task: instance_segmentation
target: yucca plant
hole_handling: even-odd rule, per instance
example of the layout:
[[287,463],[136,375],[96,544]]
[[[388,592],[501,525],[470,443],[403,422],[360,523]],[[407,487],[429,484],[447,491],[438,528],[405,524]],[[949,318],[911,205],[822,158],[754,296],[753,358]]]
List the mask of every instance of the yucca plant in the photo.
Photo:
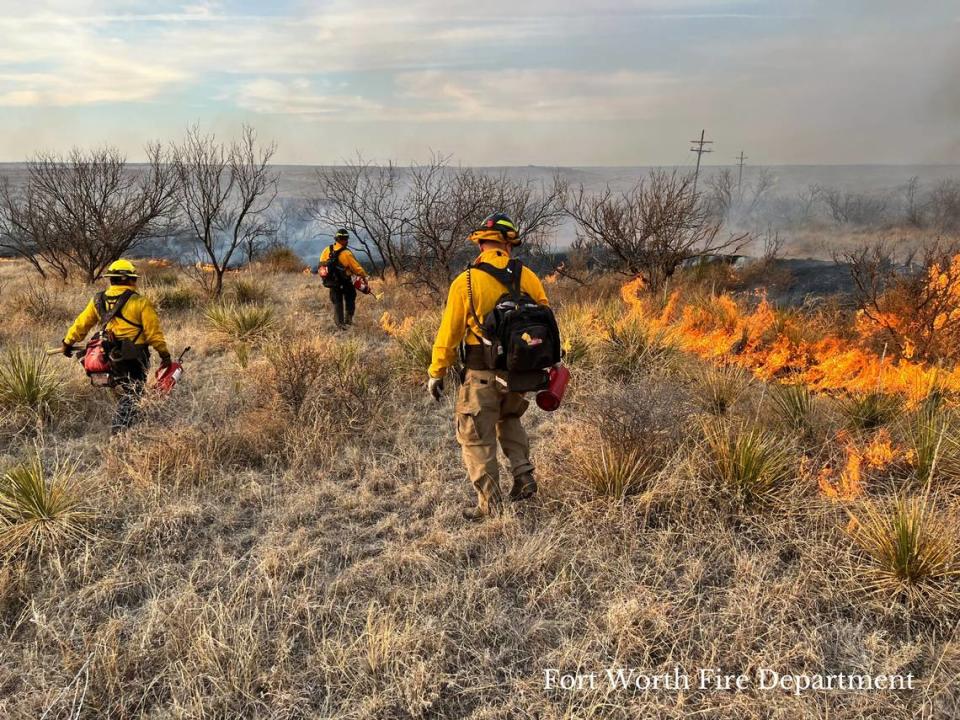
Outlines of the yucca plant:
[[779,414],[792,429],[802,432],[810,432],[812,425],[813,395],[805,384],[792,384],[788,385],[776,384],[771,387],[769,396]]
[[637,319],[629,319],[608,325],[607,336],[601,347],[600,354],[602,366],[609,368],[615,376],[626,377],[633,376],[645,367],[665,358],[673,352],[674,348],[665,329],[649,327]]
[[925,590],[936,593],[948,590],[952,585],[954,597],[960,572],[957,566],[958,551],[956,537],[937,513],[935,498],[926,495],[919,497],[897,497],[885,504],[869,501],[861,505],[859,511],[848,511],[852,520],[845,530],[856,545],[865,553],[871,564],[870,576],[865,583],[867,588],[923,601],[929,597]]
[[205,319],[221,334],[235,341],[252,342],[260,339],[276,324],[272,308],[255,305],[239,305],[232,303],[218,303],[209,306],[204,313]]
[[197,302],[198,297],[195,291],[188,287],[177,285],[165,287],[158,290],[153,293],[156,303],[162,310],[169,311],[182,311],[191,309]]
[[746,428],[734,427],[722,422],[713,422],[705,425],[704,430],[706,449],[707,473],[720,483],[722,491],[743,506],[759,505],[774,500],[788,489],[795,476],[791,453],[782,438],[755,427]]
[[603,441],[597,451],[583,451],[574,464],[579,477],[579,484],[590,494],[597,497],[606,497],[619,500],[628,495],[641,491],[648,482],[655,469],[655,460],[646,453],[646,449],[637,447],[624,447]]
[[270,297],[270,291],[268,286],[264,283],[255,279],[242,277],[237,279],[231,284],[230,293],[237,303],[241,305],[261,305],[268,301]]
[[725,415],[736,402],[749,385],[750,377],[744,370],[736,366],[724,366],[717,368],[710,368],[703,376],[703,393],[699,396],[703,407],[708,413],[718,416]]
[[897,417],[902,411],[902,402],[899,397],[882,393],[877,390],[865,393],[852,395],[840,402],[840,407],[849,427],[854,430],[872,430],[881,427]]
[[34,415],[42,422],[52,417],[58,407],[63,401],[63,383],[59,375],[52,367],[50,358],[42,351],[15,346],[5,351],[0,358],[0,407],[8,411],[19,413],[26,412]]
[[41,553],[88,535],[87,526],[94,515],[82,505],[83,494],[76,480],[76,464],[60,463],[48,473],[38,452],[29,461],[10,468],[0,476],[0,555],[7,556],[22,551],[35,551]]

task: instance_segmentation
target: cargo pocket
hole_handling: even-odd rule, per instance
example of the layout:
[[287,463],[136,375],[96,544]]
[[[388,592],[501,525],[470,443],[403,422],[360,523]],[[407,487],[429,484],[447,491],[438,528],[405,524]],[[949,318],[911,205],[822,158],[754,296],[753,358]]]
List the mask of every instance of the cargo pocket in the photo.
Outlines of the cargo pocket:
[[508,393],[504,399],[501,408],[501,417],[504,418],[514,417],[519,418],[525,413],[529,406],[529,401],[525,399],[523,395],[518,393]]
[[455,409],[456,417],[456,436],[459,443],[466,446],[483,444],[491,441],[491,434],[495,439],[495,428],[498,400],[495,389],[484,383],[480,383],[474,380],[469,380],[460,387]]

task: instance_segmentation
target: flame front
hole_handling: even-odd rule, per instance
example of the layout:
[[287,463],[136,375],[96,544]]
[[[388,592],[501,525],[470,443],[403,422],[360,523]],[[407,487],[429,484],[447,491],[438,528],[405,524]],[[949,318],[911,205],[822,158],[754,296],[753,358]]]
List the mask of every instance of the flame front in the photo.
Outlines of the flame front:
[[[956,368],[944,370],[911,360],[909,356],[897,358],[890,354],[873,352],[866,344],[877,323],[860,314],[851,332],[827,334],[810,341],[804,318],[775,310],[761,291],[752,309],[745,309],[730,295],[726,293],[685,302],[678,291],[674,291],[661,309],[653,296],[643,294],[643,281],[637,277],[621,287],[621,296],[629,311],[623,321],[639,322],[652,329],[663,331],[678,348],[713,362],[743,366],[762,380],[805,384],[815,391],[835,393],[863,393],[877,391],[905,396],[909,407],[915,406],[935,388],[953,391],[960,390],[960,371]],[[956,298],[958,307],[950,312],[960,313],[960,298]],[[886,322],[902,322],[887,317]]]

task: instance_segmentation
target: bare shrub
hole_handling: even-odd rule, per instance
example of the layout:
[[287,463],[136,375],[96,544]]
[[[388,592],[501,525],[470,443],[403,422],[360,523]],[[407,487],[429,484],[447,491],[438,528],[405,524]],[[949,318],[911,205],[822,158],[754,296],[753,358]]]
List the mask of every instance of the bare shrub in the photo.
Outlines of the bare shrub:
[[910,251],[902,261],[897,261],[895,247],[887,242],[880,241],[863,246],[858,250],[840,255],[839,259],[848,263],[856,290],[856,299],[862,314],[860,330],[878,336],[878,342],[891,345],[897,355],[929,361],[954,360],[960,357],[960,245],[954,242],[933,241],[925,243],[918,252]]
[[309,340],[287,340],[279,337],[268,344],[267,357],[274,372],[275,388],[284,405],[295,415],[299,415],[304,403],[314,389],[318,379],[324,371],[324,366],[328,359],[327,354],[316,338]]
[[882,196],[875,196],[832,188],[822,188],[820,197],[827,207],[833,220],[840,224],[848,224],[865,226],[881,224],[885,219],[890,205],[889,198]]
[[218,298],[222,291],[224,274],[238,251],[257,239],[271,234],[272,228],[265,215],[277,195],[277,177],[268,166],[276,148],[275,143],[262,147],[258,145],[255,130],[245,125],[241,137],[228,145],[218,142],[214,135],[203,135],[197,126],[189,129],[183,142],[173,147],[173,164],[178,182],[176,199],[181,223],[185,228],[185,235],[196,247],[199,259],[211,265],[212,273],[198,275],[203,281],[210,279],[209,290]]
[[293,249],[285,246],[277,246],[268,249],[257,257],[257,265],[272,273],[300,273],[307,269],[307,264]]
[[595,265],[641,276],[652,290],[659,290],[684,262],[698,255],[731,252],[740,247],[746,239],[746,234],[721,237],[722,221],[713,217],[707,203],[694,190],[692,176],[655,170],[627,192],[616,193],[608,187],[599,194],[588,194],[582,185],[572,198],[567,211],[577,224],[581,248],[592,250],[592,260]]
[[111,263],[146,239],[167,235],[177,185],[176,178],[167,156],[158,144],[147,148],[148,163],[145,169],[128,168],[126,158],[118,149],[108,147],[88,152],[75,149],[66,157],[51,154],[38,156],[27,163],[26,185],[18,192],[6,179],[0,186],[0,246],[27,260],[42,276],[50,269],[63,278],[75,271],[90,283]]

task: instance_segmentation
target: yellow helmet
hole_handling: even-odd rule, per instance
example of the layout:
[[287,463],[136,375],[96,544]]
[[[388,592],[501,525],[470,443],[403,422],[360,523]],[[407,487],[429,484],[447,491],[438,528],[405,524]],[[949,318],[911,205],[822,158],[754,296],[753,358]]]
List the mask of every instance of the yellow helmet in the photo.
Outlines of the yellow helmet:
[[128,278],[135,279],[139,277],[132,262],[122,258],[111,263],[104,274],[105,277]]
[[515,246],[521,244],[518,231],[512,220],[505,213],[494,213],[484,219],[480,227],[470,235],[469,239],[473,242],[478,244],[483,241],[494,241],[507,242]]

